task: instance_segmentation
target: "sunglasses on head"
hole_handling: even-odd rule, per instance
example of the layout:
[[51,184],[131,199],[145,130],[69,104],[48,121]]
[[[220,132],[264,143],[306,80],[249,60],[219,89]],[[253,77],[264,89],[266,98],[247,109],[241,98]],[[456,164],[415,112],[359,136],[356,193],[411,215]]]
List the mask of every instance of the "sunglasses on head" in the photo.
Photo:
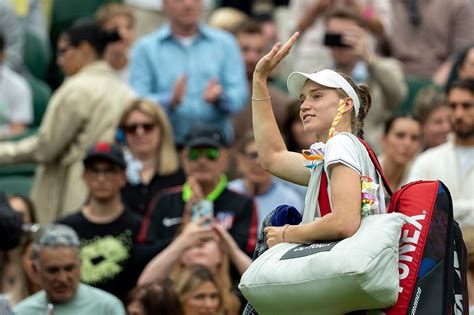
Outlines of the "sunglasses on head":
[[204,156],[205,157],[209,160],[213,161],[218,159],[220,154],[219,149],[215,148],[190,148],[188,152],[188,160],[193,161],[194,161],[198,160],[200,156]]
[[153,123],[145,123],[143,124],[131,124],[123,126],[122,130],[123,129],[127,134],[136,134],[139,128],[141,128],[145,133],[149,133],[150,132],[154,129],[156,125]]

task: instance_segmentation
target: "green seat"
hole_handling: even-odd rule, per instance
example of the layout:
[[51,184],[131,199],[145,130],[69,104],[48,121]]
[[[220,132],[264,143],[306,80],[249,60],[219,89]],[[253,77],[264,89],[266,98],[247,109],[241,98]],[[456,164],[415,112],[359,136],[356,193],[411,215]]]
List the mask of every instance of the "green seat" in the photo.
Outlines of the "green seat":
[[0,177],[0,190],[8,194],[18,194],[24,196],[29,196],[31,190],[33,179],[31,176],[8,176],[4,177]]
[[0,166],[0,178],[12,176],[26,176],[33,177],[36,169],[36,165],[34,164],[20,164],[16,165],[4,165]]
[[413,108],[416,97],[419,91],[423,88],[435,84],[431,80],[422,78],[415,78],[411,79],[406,79],[406,83],[408,87],[408,91],[407,95],[400,105],[394,110],[395,114],[400,114],[411,113]]
[[35,77],[31,76],[27,76],[26,78],[29,84],[32,91],[33,101],[33,108],[34,120],[30,127],[39,127],[41,123],[43,116],[45,112],[52,93],[51,88],[43,81]]
[[37,78],[42,79],[46,79],[48,68],[52,58],[51,47],[41,39],[38,35],[31,31],[25,30],[25,44],[23,56],[24,63],[29,71]]
[[53,47],[56,47],[57,40],[61,32],[68,29],[77,19],[93,18],[97,9],[102,5],[109,3],[120,2],[124,2],[120,0],[55,0],[53,3],[51,29],[51,38]]

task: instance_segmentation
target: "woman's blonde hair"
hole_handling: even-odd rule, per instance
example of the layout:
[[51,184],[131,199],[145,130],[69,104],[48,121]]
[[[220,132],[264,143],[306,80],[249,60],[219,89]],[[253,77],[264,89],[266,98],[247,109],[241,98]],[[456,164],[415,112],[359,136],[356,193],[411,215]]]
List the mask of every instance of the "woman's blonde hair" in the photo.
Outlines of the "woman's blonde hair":
[[95,16],[98,23],[103,26],[111,19],[115,17],[120,15],[124,15],[128,17],[133,25],[135,24],[135,18],[133,12],[131,8],[125,4],[119,3],[110,3],[101,6],[96,12]]
[[217,280],[216,276],[213,275],[209,269],[204,266],[199,265],[189,266],[190,267],[183,268],[176,278],[172,278],[175,290],[182,305],[198,287],[202,284],[206,282],[212,282],[215,286],[217,290],[219,298],[219,313],[222,312],[224,303],[223,296],[223,291],[220,285]]
[[[217,273],[213,277],[215,281],[213,281],[218,289],[221,301],[221,310],[225,311],[225,315],[240,315],[240,309],[241,305],[240,301],[236,295],[232,293],[232,283],[230,275],[230,265],[228,257],[224,252],[223,254],[221,263],[218,268]],[[191,277],[194,272],[192,268],[204,268],[208,270],[207,268],[199,265],[195,266],[185,267],[178,262],[173,268],[170,274],[170,278],[175,284],[175,288],[179,295],[182,303],[183,300],[180,292],[185,291],[184,283],[191,280],[186,280],[187,277]],[[204,281],[202,281],[193,286],[195,288]],[[192,274],[185,276],[186,271]],[[189,292],[191,293],[192,287]]]
[[126,125],[126,122],[133,111],[138,111],[151,118],[157,124],[160,129],[161,135],[161,139],[156,153],[157,155],[157,161],[156,170],[158,174],[162,176],[174,173],[179,170],[179,159],[170,122],[166,114],[159,105],[147,100],[142,99],[138,99],[133,101],[127,106],[123,112],[119,123],[119,127],[122,128]]

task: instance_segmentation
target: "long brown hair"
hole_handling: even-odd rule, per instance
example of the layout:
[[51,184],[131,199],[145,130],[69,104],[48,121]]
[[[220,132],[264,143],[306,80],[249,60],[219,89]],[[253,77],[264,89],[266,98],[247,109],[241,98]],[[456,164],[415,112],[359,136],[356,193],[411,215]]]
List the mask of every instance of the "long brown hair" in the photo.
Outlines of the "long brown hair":
[[138,111],[153,119],[160,129],[161,133],[161,138],[159,146],[156,153],[157,155],[157,161],[156,170],[159,175],[169,175],[179,170],[179,159],[174,140],[174,138],[170,122],[166,114],[159,105],[143,99],[138,99],[133,101],[127,106],[123,112],[118,127],[123,128],[132,112]]

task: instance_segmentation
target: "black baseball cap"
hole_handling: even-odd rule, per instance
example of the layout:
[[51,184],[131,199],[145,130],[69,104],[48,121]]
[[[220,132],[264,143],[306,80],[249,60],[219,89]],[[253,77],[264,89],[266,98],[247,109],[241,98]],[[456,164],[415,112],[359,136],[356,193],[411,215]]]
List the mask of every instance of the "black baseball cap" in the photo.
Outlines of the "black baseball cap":
[[187,133],[185,137],[184,146],[190,148],[201,146],[209,146],[219,148],[229,146],[221,129],[216,126],[210,125],[195,125],[190,128]]
[[98,142],[87,151],[86,156],[84,160],[84,165],[90,164],[94,160],[104,160],[112,163],[124,169],[126,168],[126,162],[121,148],[117,145],[104,142]]

